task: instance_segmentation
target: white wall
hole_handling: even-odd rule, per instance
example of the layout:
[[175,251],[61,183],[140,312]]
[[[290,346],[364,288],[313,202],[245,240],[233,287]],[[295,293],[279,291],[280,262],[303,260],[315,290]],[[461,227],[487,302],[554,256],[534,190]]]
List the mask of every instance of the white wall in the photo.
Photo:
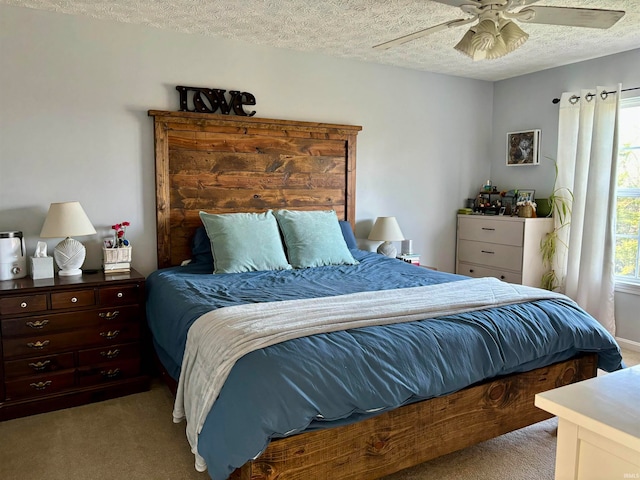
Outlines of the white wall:
[[[414,240],[414,249],[422,254],[423,262],[453,272],[455,251],[455,212],[489,175],[493,94],[492,83],[325,57],[137,26],[22,8],[0,5],[0,230],[23,230],[32,254],[50,202],[79,200],[100,234],[82,239],[89,251],[85,267],[97,267],[101,264],[100,242],[115,222],[131,221],[127,234],[134,247],[133,265],[145,275],[156,268],[155,199],[152,120],[146,115],[149,109],[178,110],[177,84],[249,91],[256,96],[258,117],[363,125],[357,145],[357,236],[366,237],[376,215],[396,215],[406,237]],[[50,249],[58,240],[49,240]]]
[[[537,198],[547,197],[553,189],[554,177],[554,163],[544,156],[556,159],[558,118],[558,105],[552,103],[552,98],[559,98],[564,91],[574,91],[599,85],[616,87],[621,82],[624,88],[640,87],[640,48],[631,51],[535,73],[494,83],[494,110],[491,173],[491,178],[501,189],[522,188],[535,188]],[[542,133],[540,166],[510,167],[505,166],[506,132],[540,128]],[[615,297],[616,335],[640,343],[640,288],[637,295],[617,291]],[[640,91],[624,92],[623,96],[639,96]]]

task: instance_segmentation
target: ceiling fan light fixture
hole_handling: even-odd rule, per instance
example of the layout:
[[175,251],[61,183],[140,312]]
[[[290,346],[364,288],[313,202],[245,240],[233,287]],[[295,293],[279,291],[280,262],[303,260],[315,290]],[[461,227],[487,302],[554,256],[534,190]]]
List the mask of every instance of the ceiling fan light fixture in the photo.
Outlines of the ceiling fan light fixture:
[[471,40],[475,34],[475,30],[474,32],[473,29],[469,29],[458,43],[453,47],[458,51],[471,58],[474,58],[475,47],[472,45]]
[[498,35],[492,48],[486,51],[486,59],[496,59],[504,56],[508,54],[511,50],[508,49],[506,44],[501,35]]
[[472,44],[476,50],[485,50],[487,51],[493,48],[496,42],[496,38],[498,34],[497,26],[493,20],[483,20],[477,25],[475,34],[471,39]]
[[515,23],[511,21],[507,21],[500,30],[500,35],[506,46],[508,52],[511,52],[523,45],[530,36],[525,32]]

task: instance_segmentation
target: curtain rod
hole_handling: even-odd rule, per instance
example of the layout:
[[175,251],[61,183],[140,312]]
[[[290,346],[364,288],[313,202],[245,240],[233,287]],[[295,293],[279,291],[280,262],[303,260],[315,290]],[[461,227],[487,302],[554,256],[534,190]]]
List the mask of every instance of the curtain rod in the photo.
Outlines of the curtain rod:
[[[640,87],[634,87],[630,88],[622,89],[621,92],[636,90],[640,89]],[[556,104],[560,102],[560,98],[553,98],[552,103]],[[581,98],[578,96],[572,96],[571,99],[575,101],[579,100]],[[611,91],[607,92],[602,92],[607,95],[610,94],[617,93],[617,91]],[[590,93],[586,95],[589,99],[597,94]]]

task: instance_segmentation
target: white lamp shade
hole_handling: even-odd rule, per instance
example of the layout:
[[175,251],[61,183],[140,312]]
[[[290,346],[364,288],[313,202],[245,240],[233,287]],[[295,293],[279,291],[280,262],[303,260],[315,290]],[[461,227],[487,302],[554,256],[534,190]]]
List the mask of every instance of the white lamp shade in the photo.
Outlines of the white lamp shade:
[[82,272],[80,268],[85,260],[86,252],[85,247],[78,241],[69,237],[95,234],[96,231],[79,202],[51,203],[40,237],[45,238],[64,238],[54,249],[54,258],[60,270],[58,275],[63,276],[80,275]]
[[373,227],[368,237],[369,240],[382,241],[400,241],[405,239],[402,233],[395,217],[391,216],[392,217],[378,217],[375,222]]
[[79,202],[64,202],[62,203],[51,203],[49,210],[40,234],[41,238],[60,238],[96,234],[96,231]]

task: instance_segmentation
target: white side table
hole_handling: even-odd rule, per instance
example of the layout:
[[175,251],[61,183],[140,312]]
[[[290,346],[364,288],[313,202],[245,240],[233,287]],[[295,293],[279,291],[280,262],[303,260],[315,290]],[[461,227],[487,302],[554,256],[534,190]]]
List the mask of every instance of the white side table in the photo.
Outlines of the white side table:
[[535,396],[535,406],[559,417],[555,476],[556,480],[575,480],[640,479],[640,365],[541,393]]

